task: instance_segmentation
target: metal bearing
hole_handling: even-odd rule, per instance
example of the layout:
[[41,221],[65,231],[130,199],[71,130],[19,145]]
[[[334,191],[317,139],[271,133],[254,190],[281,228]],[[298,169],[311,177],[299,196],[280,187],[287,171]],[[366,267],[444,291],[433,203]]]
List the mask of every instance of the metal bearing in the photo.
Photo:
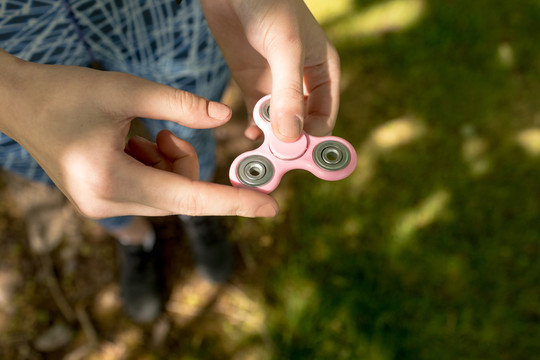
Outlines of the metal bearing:
[[270,100],[267,100],[261,105],[260,110],[260,115],[262,119],[268,122],[270,122]]
[[270,161],[265,157],[258,155],[254,155],[244,158],[237,167],[236,174],[241,183],[248,186],[257,187],[261,186],[269,182],[274,177],[274,167]]
[[334,171],[342,170],[350,164],[351,156],[349,149],[345,145],[340,142],[332,140],[328,140],[321,143],[316,146],[313,152],[313,159],[317,165],[325,170]]

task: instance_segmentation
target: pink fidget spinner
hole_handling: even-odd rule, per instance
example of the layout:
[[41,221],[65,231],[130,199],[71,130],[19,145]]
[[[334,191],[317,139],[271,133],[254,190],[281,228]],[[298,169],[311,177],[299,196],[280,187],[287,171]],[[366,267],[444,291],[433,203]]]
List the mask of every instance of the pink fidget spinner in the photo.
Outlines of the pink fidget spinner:
[[271,95],[267,95],[258,101],[253,110],[253,116],[256,124],[264,133],[264,143],[258,148],[239,155],[233,162],[230,168],[229,175],[232,185],[238,187],[251,188],[266,193],[272,192],[278,185],[283,175],[287,172],[294,169],[302,169],[310,172],[321,179],[332,181],[344,179],[352,173],[357,163],[357,156],[353,146],[342,138],[332,136],[322,137],[315,137],[303,132],[301,136],[296,142],[288,143],[278,140],[273,134],[270,122],[270,99]]

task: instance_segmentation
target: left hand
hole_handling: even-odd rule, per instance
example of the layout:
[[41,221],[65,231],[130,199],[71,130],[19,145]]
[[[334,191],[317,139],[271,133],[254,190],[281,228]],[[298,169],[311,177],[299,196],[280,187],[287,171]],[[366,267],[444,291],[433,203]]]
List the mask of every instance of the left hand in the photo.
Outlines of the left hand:
[[[301,136],[302,129],[315,136],[325,136],[330,134],[335,124],[339,105],[339,84],[340,74],[339,57],[333,45],[329,42],[322,29],[302,0],[201,0],[207,21],[236,81],[243,92],[248,110],[252,109],[257,101],[266,94],[272,94],[270,113],[273,132],[282,141],[293,142]],[[253,140],[263,134],[252,122],[245,132],[246,137]]]

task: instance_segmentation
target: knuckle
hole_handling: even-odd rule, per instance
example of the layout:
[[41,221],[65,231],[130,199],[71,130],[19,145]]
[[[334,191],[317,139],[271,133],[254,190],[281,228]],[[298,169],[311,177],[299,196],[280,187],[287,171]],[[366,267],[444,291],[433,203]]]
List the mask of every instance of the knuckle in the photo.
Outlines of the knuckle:
[[332,45],[330,45],[329,48],[328,53],[328,57],[331,68],[332,67],[339,72],[341,67],[341,59],[339,54],[336,48]]
[[197,110],[198,102],[196,96],[188,92],[179,89],[175,89],[170,93],[169,100],[169,105],[172,112],[178,112],[188,114],[193,112]]
[[75,202],[74,203],[78,211],[84,216],[91,219],[100,219],[105,218],[110,216],[110,213],[108,207],[103,205],[99,200],[94,199],[90,199],[84,198],[85,199],[80,199]]
[[237,193],[235,197],[235,198],[239,200],[234,204],[234,208],[232,212],[234,214],[237,216],[245,217],[249,217],[253,215],[252,214],[251,207],[249,206],[247,198],[245,192],[243,191],[239,188],[235,188]]
[[[83,209],[90,209],[84,212],[88,212],[95,213],[95,204],[104,201],[110,201],[118,197],[122,190],[119,186],[119,182],[112,166],[98,168],[98,170],[81,172],[75,180],[79,183],[78,188],[83,190],[78,192],[85,195],[79,195]],[[91,167],[90,167],[90,169],[96,169]]]
[[285,113],[291,113],[295,115],[302,115],[303,113],[304,97],[303,90],[295,84],[291,83],[280,89],[278,97],[273,97],[271,101],[275,101],[271,108],[271,113],[276,113],[276,115],[282,115]]
[[268,51],[274,51],[278,52],[283,49],[287,49],[287,51],[290,55],[299,56],[303,51],[303,45],[302,40],[299,34],[297,29],[288,29],[285,31],[273,33],[268,33],[265,40],[265,44],[267,44]]
[[89,190],[95,197],[99,199],[108,200],[113,198],[118,195],[116,183],[110,173],[106,172],[101,175],[102,176],[94,177],[89,184]]
[[117,167],[114,162],[103,160],[98,151],[92,156],[75,152],[64,165],[65,167],[65,183],[64,185],[66,193],[79,212],[85,216],[91,218],[101,218],[111,216],[112,212],[111,205],[114,200],[118,198],[122,191],[122,189],[119,184]]
[[294,103],[302,105],[304,102],[304,93],[302,88],[296,84],[291,84],[289,88],[286,89],[286,92],[289,98],[289,102],[294,102]]
[[301,83],[300,83],[296,81],[291,81],[289,82],[288,82],[280,89],[281,101],[286,102],[301,100],[303,101],[304,96],[302,86],[301,88]]
[[304,52],[304,46],[302,40],[299,35],[295,32],[296,33],[291,33],[286,36],[285,40],[288,44],[290,50],[291,49],[295,52],[300,55]]
[[83,191],[84,195],[81,196],[75,201],[79,211],[85,216],[92,219],[99,219],[114,216],[112,206],[121,195],[121,190],[111,170],[97,174],[95,172],[92,176],[88,176],[85,183],[86,191]]
[[204,209],[204,205],[201,197],[196,192],[188,194],[184,193],[177,195],[175,200],[176,208],[180,214],[194,216],[201,215]]
[[300,54],[303,50],[303,44],[299,35],[296,31],[290,31],[281,34],[274,43],[275,46],[280,47],[285,46],[282,44],[285,44],[288,51],[296,54]]

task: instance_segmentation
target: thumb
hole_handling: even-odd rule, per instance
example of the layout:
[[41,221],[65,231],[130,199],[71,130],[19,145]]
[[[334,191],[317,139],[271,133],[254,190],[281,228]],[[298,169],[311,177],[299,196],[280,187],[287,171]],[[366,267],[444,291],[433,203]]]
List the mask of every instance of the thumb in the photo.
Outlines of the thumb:
[[192,128],[210,128],[222,125],[230,119],[232,112],[227,105],[209,100],[189,92],[143,79],[132,75],[117,73],[119,77],[117,92],[115,99],[122,98],[122,112],[130,117],[141,117],[159,120],[168,120]]
[[[293,41],[280,38],[273,42],[273,46],[269,47],[267,59],[272,73],[272,92],[270,112],[271,121],[273,132],[281,141],[292,142],[298,139],[301,135],[303,127],[304,102],[303,85],[303,49],[300,40]],[[290,39],[298,39],[298,36],[291,35]],[[284,34],[279,37],[285,36]]]

